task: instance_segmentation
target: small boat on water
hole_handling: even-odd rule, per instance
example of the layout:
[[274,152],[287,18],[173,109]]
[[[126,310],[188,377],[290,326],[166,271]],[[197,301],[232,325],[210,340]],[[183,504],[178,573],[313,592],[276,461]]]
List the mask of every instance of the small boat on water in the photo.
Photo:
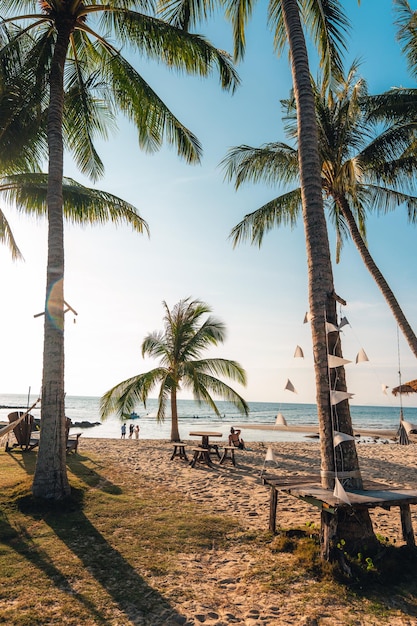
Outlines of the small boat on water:
[[140,417],[140,415],[134,411],[129,415],[130,419],[139,419]]

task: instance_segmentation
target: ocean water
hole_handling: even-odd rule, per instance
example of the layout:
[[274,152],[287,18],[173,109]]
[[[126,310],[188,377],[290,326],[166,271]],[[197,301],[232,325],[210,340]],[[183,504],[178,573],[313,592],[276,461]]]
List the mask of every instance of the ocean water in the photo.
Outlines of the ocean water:
[[[231,426],[242,426],[242,437],[247,441],[296,441],[305,440],[306,434],[251,428],[245,429],[245,425],[273,426],[278,412],[282,413],[289,426],[318,425],[316,406],[312,404],[249,402],[250,412],[247,417],[240,415],[234,406],[229,403],[221,401],[217,403],[222,417],[217,417],[210,409],[191,400],[178,400],[180,437],[188,440],[190,430],[214,430],[222,433],[223,439],[227,438]],[[121,421],[115,416],[111,416],[104,421],[99,418],[99,397],[66,396],[66,415],[74,422],[87,421],[91,423],[100,422],[100,425],[89,428],[75,427],[71,432],[82,432],[84,437],[120,438]],[[399,423],[399,408],[375,406],[351,406],[353,427],[376,430],[397,430]],[[126,422],[140,425],[140,439],[170,439],[170,415],[168,414],[163,423],[158,423],[155,418],[157,406],[157,399],[150,399],[145,407],[137,406],[136,411],[141,418]],[[15,409],[25,409],[33,404],[37,398],[23,395],[0,394],[0,422],[8,422],[7,414]],[[403,411],[405,420],[417,425],[417,408],[407,406]],[[40,417],[40,407],[35,407],[32,412],[35,418]]]

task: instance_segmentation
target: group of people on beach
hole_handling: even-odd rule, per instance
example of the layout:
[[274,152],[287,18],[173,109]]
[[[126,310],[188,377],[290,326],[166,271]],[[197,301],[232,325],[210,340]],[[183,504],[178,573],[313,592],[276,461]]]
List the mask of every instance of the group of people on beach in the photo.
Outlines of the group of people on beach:
[[[137,441],[139,437],[140,428],[138,424],[135,426],[131,423],[129,426],[129,434],[128,439],[132,439],[134,436]],[[121,427],[121,439],[125,439],[126,437],[126,433],[127,429],[126,427],[126,423],[124,422]]]

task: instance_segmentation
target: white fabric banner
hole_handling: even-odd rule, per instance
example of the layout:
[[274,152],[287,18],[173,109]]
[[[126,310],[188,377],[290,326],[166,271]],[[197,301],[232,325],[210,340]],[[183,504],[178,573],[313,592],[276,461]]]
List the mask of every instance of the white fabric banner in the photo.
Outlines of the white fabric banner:
[[290,391],[294,393],[298,393],[297,392],[293,384],[292,383],[288,378],[285,387],[285,389]]
[[361,348],[356,357],[356,364],[362,362],[369,361],[369,359],[367,355],[363,349]]
[[282,425],[287,426],[287,422],[284,416],[279,412],[276,417],[276,421],[275,424],[278,425]]
[[347,494],[342,485],[337,477],[335,479],[335,485],[333,494],[335,497],[349,505],[351,505],[351,503]]
[[336,390],[331,390],[330,393],[330,397],[331,405],[335,405],[342,401],[348,399],[350,399],[355,395],[352,393]]
[[355,437],[351,435],[337,431],[334,431],[333,437],[334,447],[335,447],[344,441],[355,440]]
[[295,358],[304,358],[304,354],[302,349],[301,347],[297,345],[295,350],[294,357]]
[[345,364],[351,363],[351,361],[334,355],[328,354],[328,364],[330,368],[335,368],[341,366]]

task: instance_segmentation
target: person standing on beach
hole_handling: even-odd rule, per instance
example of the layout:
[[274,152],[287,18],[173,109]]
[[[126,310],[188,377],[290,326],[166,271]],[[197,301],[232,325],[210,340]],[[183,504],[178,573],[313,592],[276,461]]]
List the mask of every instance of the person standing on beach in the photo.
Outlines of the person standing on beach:
[[132,439],[134,428],[134,426],[132,422],[129,426],[129,439]]
[[121,427],[121,439],[125,439],[126,435],[126,425],[124,422]]
[[140,429],[139,425],[136,425],[134,429],[134,431],[135,439],[138,440],[139,438],[139,433]]

